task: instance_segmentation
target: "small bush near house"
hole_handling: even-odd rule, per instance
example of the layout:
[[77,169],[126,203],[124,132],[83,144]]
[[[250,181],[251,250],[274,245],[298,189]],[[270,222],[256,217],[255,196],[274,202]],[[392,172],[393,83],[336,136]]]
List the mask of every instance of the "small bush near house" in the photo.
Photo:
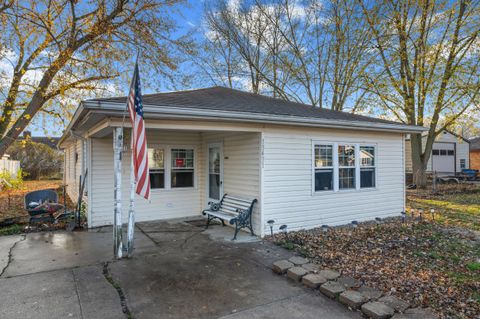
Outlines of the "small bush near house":
[[12,190],[16,190],[22,188],[23,184],[23,178],[24,174],[22,170],[20,168],[15,176],[7,171],[1,171],[0,174],[0,190],[2,190],[8,192]]
[[26,179],[34,180],[45,179],[60,179],[63,165],[63,153],[44,144],[34,142],[30,140],[22,140],[14,143],[6,152],[11,155],[11,159],[19,160]]

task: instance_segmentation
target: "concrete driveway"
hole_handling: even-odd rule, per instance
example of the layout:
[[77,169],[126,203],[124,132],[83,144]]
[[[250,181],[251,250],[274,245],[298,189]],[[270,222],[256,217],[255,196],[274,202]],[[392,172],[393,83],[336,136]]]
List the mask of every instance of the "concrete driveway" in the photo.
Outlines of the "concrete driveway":
[[139,223],[136,230],[136,249],[134,259],[112,260],[113,253],[111,228],[107,227],[85,232],[50,232],[13,236],[0,237],[0,318],[129,318],[221,318],[225,319],[256,318],[361,318],[360,314],[350,312],[346,308],[316,292],[301,286],[273,273],[270,269],[272,261],[291,256],[289,252],[245,234],[241,235],[237,242],[230,242],[233,230],[227,227],[215,226],[206,231],[200,227],[178,221]]

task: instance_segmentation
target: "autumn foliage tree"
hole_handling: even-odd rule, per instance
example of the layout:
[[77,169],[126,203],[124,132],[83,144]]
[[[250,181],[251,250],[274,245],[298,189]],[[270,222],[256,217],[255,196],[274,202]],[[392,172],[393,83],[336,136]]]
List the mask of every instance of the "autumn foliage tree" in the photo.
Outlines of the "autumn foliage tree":
[[63,0],[34,0],[22,1],[11,0],[0,3],[0,21],[2,29],[0,36],[0,63],[12,66],[13,72],[0,71],[0,151],[0,155],[4,154],[8,147],[29,124],[38,113],[44,112],[61,117],[68,116],[64,107],[81,91],[83,99],[90,91],[105,88],[107,82],[120,76],[134,60],[137,50],[142,50],[142,58],[149,67],[145,72],[168,75],[170,70],[175,69],[178,62],[174,54],[179,46],[188,49],[189,43],[184,38],[174,35],[175,25],[170,17],[171,9],[179,0],[111,0],[89,1]]
[[424,126],[429,129],[425,137],[415,133],[411,137],[412,160],[415,183],[422,188],[426,185],[426,170],[435,138],[445,129],[454,125],[459,118],[480,105],[480,1],[461,0],[457,1],[442,0],[400,1],[389,0],[375,1],[358,0],[373,36],[371,50],[376,59],[366,74],[365,85],[375,98],[372,102],[398,120],[407,124]]

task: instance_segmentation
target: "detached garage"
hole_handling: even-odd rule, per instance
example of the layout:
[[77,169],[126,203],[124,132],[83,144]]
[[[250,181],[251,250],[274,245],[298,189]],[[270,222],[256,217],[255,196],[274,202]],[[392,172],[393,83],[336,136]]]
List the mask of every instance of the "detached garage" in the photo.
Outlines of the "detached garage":
[[[432,148],[432,153],[426,168],[428,173],[436,172],[440,175],[454,175],[464,169],[469,168],[470,164],[469,155],[469,141],[458,135],[445,130],[437,136]],[[406,169],[407,173],[412,173],[411,148],[410,139],[407,137],[406,144]],[[425,136],[422,144],[425,145],[426,141],[426,136]]]

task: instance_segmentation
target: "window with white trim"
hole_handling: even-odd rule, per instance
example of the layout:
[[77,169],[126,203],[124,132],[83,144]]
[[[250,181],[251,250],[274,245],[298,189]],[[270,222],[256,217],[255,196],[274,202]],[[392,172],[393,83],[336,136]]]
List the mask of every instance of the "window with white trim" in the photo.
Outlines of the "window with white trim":
[[338,145],[338,162],[339,172],[338,176],[339,182],[339,189],[356,189],[356,163],[355,149],[355,145]]
[[374,188],[375,186],[376,175],[375,158],[375,146],[360,146],[360,160],[361,158],[360,167],[360,188]]
[[164,158],[165,156],[164,149],[154,148],[148,148],[148,153],[149,173],[151,188],[156,189],[160,188],[161,189],[165,188],[165,163]]
[[372,188],[376,188],[376,146],[353,143],[313,143],[314,153],[313,181],[314,192],[329,191],[337,191],[357,189]]
[[185,149],[175,148],[171,150],[171,188],[175,188],[194,187],[194,149]]
[[333,162],[333,145],[315,145],[315,183],[315,191],[333,190],[334,173]]

